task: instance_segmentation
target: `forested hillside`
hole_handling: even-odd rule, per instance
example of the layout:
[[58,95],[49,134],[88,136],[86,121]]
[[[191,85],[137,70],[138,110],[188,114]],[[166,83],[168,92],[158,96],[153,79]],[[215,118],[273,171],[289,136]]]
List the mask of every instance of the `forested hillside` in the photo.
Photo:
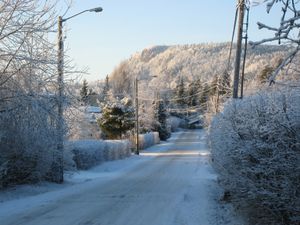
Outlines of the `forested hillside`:
[[[133,55],[128,59],[124,61],[114,70],[110,76],[110,81],[112,82],[114,90],[119,93],[130,92],[133,84],[133,79],[137,77],[141,82],[146,80],[146,86],[161,90],[170,88],[174,89],[181,78],[188,84],[200,78],[204,82],[208,82],[212,81],[213,77],[221,75],[227,67],[230,47],[230,43],[220,43],[218,44],[200,44],[186,45],[164,46],[155,46],[144,50]],[[246,80],[252,80],[258,76],[259,72],[267,66],[273,66],[286,52],[283,47],[264,45],[248,50],[245,72],[246,76]],[[232,54],[229,73],[233,73],[234,54]],[[233,52],[235,51],[235,47],[233,47]]]

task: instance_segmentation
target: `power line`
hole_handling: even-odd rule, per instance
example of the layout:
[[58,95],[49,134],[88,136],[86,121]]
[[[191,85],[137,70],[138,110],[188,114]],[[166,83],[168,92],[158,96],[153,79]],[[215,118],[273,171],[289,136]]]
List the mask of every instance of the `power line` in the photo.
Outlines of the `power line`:
[[[166,101],[170,102],[181,100],[187,99],[193,97],[197,96],[198,95],[202,94],[206,92],[210,92],[211,90],[217,88],[215,87],[210,87],[209,89],[203,90],[200,91],[192,95],[184,96],[186,97],[178,98],[169,99]],[[156,100],[157,101],[165,101],[164,99],[155,99],[145,98],[139,97],[139,100],[148,101],[152,101]]]
[[231,61],[231,57],[232,53],[233,44],[235,33],[236,26],[238,13],[238,7],[237,5],[235,15],[233,28],[231,41],[230,46],[229,56],[228,57],[227,70],[229,70]]

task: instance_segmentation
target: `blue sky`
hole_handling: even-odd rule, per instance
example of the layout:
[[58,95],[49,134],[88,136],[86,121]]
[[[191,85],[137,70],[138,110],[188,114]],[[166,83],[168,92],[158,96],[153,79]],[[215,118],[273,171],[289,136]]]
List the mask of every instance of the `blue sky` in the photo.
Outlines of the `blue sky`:
[[[79,16],[68,21],[64,24],[66,37],[65,44],[69,49],[68,53],[79,67],[88,67],[90,74],[83,77],[90,81],[102,79],[108,74],[123,60],[128,58],[136,52],[155,45],[164,45],[187,44],[219,42],[230,41],[236,5],[236,0],[211,0],[207,1],[195,0],[129,0],[125,1],[109,0],[74,0],[72,9],[67,13],[66,17],[70,16],[83,10],[100,6],[103,8],[103,12],[97,14],[93,13],[87,13]],[[265,32],[257,29],[256,21],[264,21],[268,24],[278,23],[280,14],[278,10],[274,10],[269,16],[265,10],[265,4],[251,8],[250,14],[250,21],[249,36],[250,40],[258,40],[269,35]]]

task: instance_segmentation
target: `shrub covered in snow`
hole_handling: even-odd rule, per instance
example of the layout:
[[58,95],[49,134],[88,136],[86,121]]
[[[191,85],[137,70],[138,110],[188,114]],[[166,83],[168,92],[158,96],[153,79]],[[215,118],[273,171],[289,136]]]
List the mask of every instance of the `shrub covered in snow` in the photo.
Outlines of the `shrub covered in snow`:
[[[57,76],[57,64],[55,63],[57,59],[57,51],[50,35],[56,27],[57,13],[55,9],[55,2],[48,1],[22,0],[20,1],[1,1],[0,6],[1,10],[0,17],[0,24],[1,28],[0,37],[0,87],[0,188],[10,185],[20,184],[45,180],[58,182],[62,182],[62,177],[61,154],[57,150],[57,142],[62,137],[58,137],[57,126],[58,122],[62,125],[58,114],[57,105],[62,99],[58,99]],[[65,65],[66,72],[71,73],[70,66],[67,62]]]
[[12,185],[36,182],[42,180],[55,180],[55,172],[53,166],[57,164],[58,159],[56,127],[52,125],[55,118],[51,117],[51,113],[55,114],[53,104],[44,97],[40,99],[31,99],[31,103],[27,103],[18,102],[19,106],[13,110],[1,113],[0,118],[0,128],[1,132],[0,143],[0,188]]
[[[210,130],[210,142],[212,150],[213,163],[220,175],[219,179],[231,201],[240,209],[245,209],[252,216],[265,219],[272,218],[280,221],[279,224],[300,224],[300,172],[300,90],[293,90],[271,90],[254,95],[243,99],[230,102],[225,106],[224,111],[215,117],[212,122]],[[272,224],[265,221],[264,224]]]
[[186,127],[186,122],[185,120],[178,117],[172,116],[171,115],[168,119],[168,123],[171,127],[171,131],[174,132],[180,127]]
[[139,137],[139,147],[140,149],[144,149],[156,144],[158,144],[160,142],[159,133],[157,132],[151,132],[144,134],[140,134]]
[[128,140],[116,141],[91,140],[83,140],[81,141],[73,141],[68,143],[66,147],[67,150],[73,152],[74,156],[73,158],[75,162],[78,169],[87,169],[99,164],[105,161],[115,160],[124,158],[130,156],[131,152],[131,145]]

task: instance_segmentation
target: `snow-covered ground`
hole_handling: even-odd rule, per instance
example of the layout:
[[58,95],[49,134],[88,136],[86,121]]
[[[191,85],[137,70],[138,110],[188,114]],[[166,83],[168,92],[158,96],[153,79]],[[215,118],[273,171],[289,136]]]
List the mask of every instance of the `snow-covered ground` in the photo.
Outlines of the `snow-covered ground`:
[[52,225],[100,224],[104,225],[113,224],[128,224],[133,225],[138,224],[173,225],[214,224],[230,224],[243,225],[241,221],[233,217],[232,209],[218,202],[221,192],[216,182],[216,175],[210,165],[209,160],[210,154],[205,145],[205,135],[203,131],[193,130],[174,133],[168,141],[144,150],[140,155],[121,160],[105,163],[90,170],[66,175],[66,183],[62,185],[48,184],[40,184],[36,186],[23,186],[0,193],[0,220],[1,225],[9,224]]

